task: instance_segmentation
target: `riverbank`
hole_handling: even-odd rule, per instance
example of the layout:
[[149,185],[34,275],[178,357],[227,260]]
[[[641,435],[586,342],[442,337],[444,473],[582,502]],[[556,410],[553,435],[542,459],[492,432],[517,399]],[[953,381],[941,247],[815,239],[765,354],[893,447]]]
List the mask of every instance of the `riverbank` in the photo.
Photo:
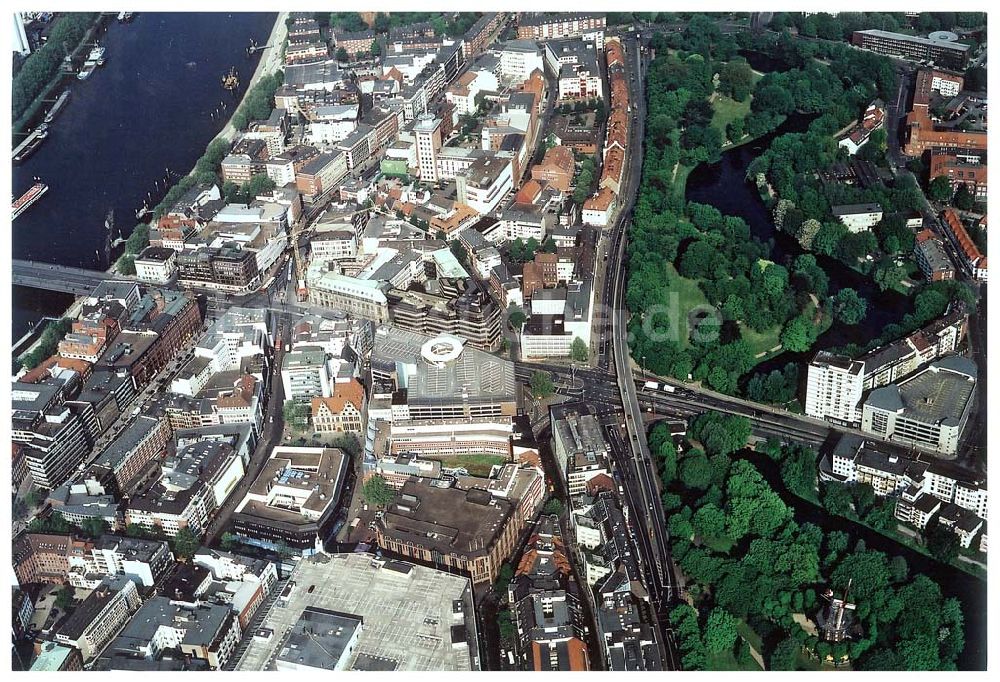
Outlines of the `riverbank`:
[[[270,50],[262,56],[258,63],[249,85],[232,113],[238,110],[255,83],[261,78],[271,73],[280,66],[281,43],[277,43],[277,49]],[[278,14],[268,36],[268,41],[260,44],[276,44],[274,40],[279,40],[283,43],[287,35],[287,28],[284,23],[288,13],[284,12]],[[64,312],[59,313],[54,310],[45,310],[46,315],[57,319],[61,317],[77,317],[82,306],[82,298],[77,296]],[[213,139],[217,139],[224,134],[232,135],[235,131],[232,125],[232,116],[223,128]],[[117,270],[120,257],[105,270],[110,276],[119,276]],[[19,353],[15,360],[37,347],[38,338],[33,343]],[[190,176],[195,171],[195,163],[191,163],[191,169],[187,175]],[[196,63],[191,61],[189,68]],[[79,265],[83,267],[89,267],[85,264]],[[38,257],[32,254],[27,257]]]
[[[237,111],[243,106],[246,99],[256,83],[262,78],[275,72],[281,66],[281,48],[287,38],[287,27],[285,22],[288,12],[279,12],[265,44],[274,46],[269,48],[270,52],[259,60],[256,68],[241,99],[233,109],[231,115],[225,125],[212,139],[206,146],[206,149],[219,139],[230,143],[237,132],[232,122]],[[127,253],[123,253],[106,271],[110,274],[118,274],[118,266]],[[197,160],[185,176],[190,178],[197,170]]]
[[[236,130],[232,123],[235,114],[243,104],[247,96],[259,80],[264,77],[272,74],[282,66],[282,47],[287,38],[287,27],[286,22],[289,12],[279,12],[266,44],[271,46],[266,53],[259,61],[246,90],[238,105],[233,110],[233,114],[219,133],[214,137],[210,143],[220,139],[231,142]],[[195,172],[193,168],[189,175]]]
[[[67,78],[67,74],[63,70],[61,62],[55,74],[36,96],[21,115],[12,125],[12,138],[29,133],[26,129],[29,123],[37,117],[40,110],[49,97],[55,95],[55,91],[61,87]],[[75,60],[93,42],[95,37],[105,28],[104,23],[115,13],[97,13],[90,26],[84,33],[77,45],[67,55]]]

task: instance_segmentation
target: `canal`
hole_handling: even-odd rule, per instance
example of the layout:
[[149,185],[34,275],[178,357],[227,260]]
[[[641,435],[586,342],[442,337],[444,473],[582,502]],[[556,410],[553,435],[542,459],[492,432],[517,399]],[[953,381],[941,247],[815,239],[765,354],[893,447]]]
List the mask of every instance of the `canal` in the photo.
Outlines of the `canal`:
[[[775,137],[787,133],[805,132],[814,115],[793,114],[772,132],[751,142],[724,152],[718,163],[698,165],[688,177],[685,196],[688,201],[711,205],[725,215],[738,216],[747,222],[753,235],[770,246],[772,260],[787,267],[796,256],[807,253],[793,236],[778,230],[773,222],[771,212],[761,198],[756,187],[745,179],[747,168],[770,144]],[[868,301],[867,316],[858,325],[835,324],[819,338],[810,351],[801,353],[787,351],[757,366],[756,372],[764,372],[783,367],[787,362],[803,363],[817,350],[855,343],[863,345],[880,334],[888,324],[899,322],[904,314],[912,310],[912,303],[906,296],[894,291],[880,291],[871,279],[828,256],[813,254],[829,278],[829,294],[833,295],[842,288],[852,288]]]
[[751,451],[743,451],[737,456],[753,463],[774,490],[794,512],[796,523],[812,523],[827,533],[839,530],[850,534],[854,541],[862,538],[867,548],[885,553],[888,557],[901,556],[906,560],[911,576],[921,572],[936,581],[945,597],[955,597],[962,603],[966,645],[957,662],[958,670],[986,670],[987,654],[987,582],[949,565],[943,564],[928,556],[899,543],[863,525],[842,517],[832,516],[820,507],[793,494],[784,486],[777,463],[767,457]]
[[[182,13],[140,12],[130,24],[111,23],[100,41],[106,48],[106,63],[84,81],[72,80],[70,101],[50,127],[49,139],[26,162],[13,168],[12,183],[15,197],[28,189],[36,176],[50,186],[47,194],[13,223],[12,250],[14,259],[29,259],[77,267],[106,269],[103,253],[105,217],[110,209],[115,213],[115,236],[127,237],[136,223],[135,214],[148,196],[154,205],[177,179],[187,173],[232,113],[262,53],[247,58],[245,49],[252,38],[264,45],[274,22],[276,13]],[[62,314],[73,297],[14,286],[12,340],[18,339],[41,316]],[[241,87],[232,94],[221,88],[221,76],[235,65],[241,77]]]

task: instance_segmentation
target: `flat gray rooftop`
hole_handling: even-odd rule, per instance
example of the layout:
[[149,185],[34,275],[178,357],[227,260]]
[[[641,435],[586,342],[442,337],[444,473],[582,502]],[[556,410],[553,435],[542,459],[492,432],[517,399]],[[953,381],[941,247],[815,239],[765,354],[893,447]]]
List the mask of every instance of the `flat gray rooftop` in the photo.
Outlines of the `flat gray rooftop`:
[[958,356],[950,356],[937,361],[901,383],[879,388],[869,394],[866,405],[892,412],[903,410],[904,417],[932,424],[944,423],[949,425],[960,424],[974,390],[977,373],[975,364],[966,358]]
[[[254,638],[236,669],[244,671],[276,670],[274,660],[288,631],[298,622],[304,610],[309,606],[358,615],[365,624],[347,669],[393,669],[407,671],[475,670],[480,668],[475,617],[469,580],[464,577],[406,563],[376,561],[371,554],[350,554],[318,555],[300,560],[290,578],[295,584],[287,601],[277,599],[261,625],[274,633],[266,642]],[[452,625],[464,625],[469,634],[469,644],[451,642]],[[453,610],[454,600],[463,600],[464,608],[456,615]]]

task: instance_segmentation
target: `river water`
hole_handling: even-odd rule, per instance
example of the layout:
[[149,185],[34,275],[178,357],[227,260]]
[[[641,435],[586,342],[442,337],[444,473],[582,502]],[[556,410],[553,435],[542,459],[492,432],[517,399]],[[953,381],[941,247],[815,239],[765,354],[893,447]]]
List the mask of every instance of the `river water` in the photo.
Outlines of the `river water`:
[[[116,226],[126,238],[136,222],[135,213],[151,191],[154,205],[169,187],[164,181],[169,168],[171,184],[190,170],[209,142],[223,127],[243,93],[262,52],[248,58],[244,50],[252,38],[264,45],[274,23],[276,13],[181,13],[139,12],[131,24],[111,23],[101,40],[106,48],[106,64],[84,81],[72,80],[70,101],[50,128],[49,137],[33,156],[13,170],[13,194],[18,197],[38,176],[51,187],[47,194],[12,224],[13,257],[87,268],[106,269],[103,252],[105,215],[114,208]],[[62,314],[74,297],[14,286],[12,336],[15,341],[41,316]],[[233,94],[221,89],[220,79],[234,65],[242,78],[239,90]]]
[[[767,148],[773,138],[784,133],[804,132],[814,116],[794,114],[772,132],[754,141],[723,153],[719,162],[712,164],[701,164],[689,175],[686,188],[686,200],[711,205],[726,215],[739,216],[747,222],[753,235],[762,241],[771,243],[771,260],[787,266],[797,256],[806,252],[793,237],[776,229],[769,210],[762,201],[755,186],[745,180],[748,165]],[[812,350],[805,353],[785,352],[757,366],[756,371],[765,372],[791,362],[802,363],[817,350],[854,343],[862,345],[881,334],[886,325],[897,322],[912,309],[912,303],[904,296],[894,291],[881,292],[871,279],[829,257],[814,253],[818,263],[829,276],[829,291],[831,295],[846,287],[853,288],[868,301],[867,315],[861,323],[851,326],[836,323],[818,339]]]
[[883,552],[891,558],[898,555],[906,560],[911,576],[921,572],[937,582],[944,596],[959,598],[963,608],[966,645],[957,662],[959,670],[985,670],[987,659],[987,587],[986,582],[954,567],[939,562],[878,533],[867,527],[844,518],[831,516],[825,510],[790,493],[782,482],[777,464],[765,456],[745,450],[738,456],[753,463],[770,485],[793,510],[798,523],[811,523],[821,528],[825,533],[837,530],[849,533],[855,540],[863,539],[867,548]]

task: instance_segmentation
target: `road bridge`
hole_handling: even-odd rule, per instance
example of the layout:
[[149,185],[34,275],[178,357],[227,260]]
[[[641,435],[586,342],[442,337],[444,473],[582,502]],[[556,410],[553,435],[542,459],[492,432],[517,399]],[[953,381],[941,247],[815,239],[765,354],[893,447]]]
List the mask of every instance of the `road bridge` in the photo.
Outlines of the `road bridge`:
[[136,282],[136,278],[104,272],[40,262],[14,259],[12,264],[13,276],[13,284],[42,290],[72,294],[78,296],[89,294],[102,282],[108,280]]

